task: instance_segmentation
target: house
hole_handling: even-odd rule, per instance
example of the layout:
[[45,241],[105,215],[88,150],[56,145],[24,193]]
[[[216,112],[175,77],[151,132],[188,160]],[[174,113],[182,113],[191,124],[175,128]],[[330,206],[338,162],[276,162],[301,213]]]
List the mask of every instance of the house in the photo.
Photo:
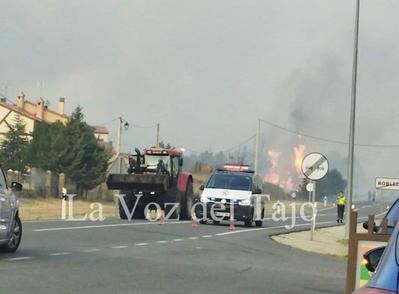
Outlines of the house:
[[[0,98],[0,142],[9,131],[9,126],[13,124],[18,114],[26,126],[26,134],[28,137],[32,135],[36,122],[40,122],[53,123],[59,121],[63,123],[67,122],[69,117],[65,113],[65,98],[59,98],[57,110],[50,109],[42,97],[39,97],[36,102],[34,102],[27,100],[24,93],[21,92],[16,95],[16,103],[11,103],[5,98]],[[109,144],[109,134],[107,129],[102,126],[94,126],[94,133],[101,144]]]

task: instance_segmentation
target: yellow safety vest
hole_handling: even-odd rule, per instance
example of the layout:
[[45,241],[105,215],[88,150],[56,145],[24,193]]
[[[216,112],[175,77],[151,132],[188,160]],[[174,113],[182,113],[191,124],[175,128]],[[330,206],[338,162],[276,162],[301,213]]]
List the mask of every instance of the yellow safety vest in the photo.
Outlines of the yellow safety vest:
[[344,196],[338,196],[336,201],[338,205],[345,205],[346,201],[346,197]]

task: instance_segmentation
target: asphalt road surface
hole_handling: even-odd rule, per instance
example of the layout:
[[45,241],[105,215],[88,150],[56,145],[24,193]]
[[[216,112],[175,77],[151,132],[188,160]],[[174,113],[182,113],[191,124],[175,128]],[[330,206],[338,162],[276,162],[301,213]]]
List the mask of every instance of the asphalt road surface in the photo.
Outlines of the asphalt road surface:
[[[201,225],[197,228],[192,228],[190,222],[172,222],[160,225],[140,220],[129,222],[116,219],[109,219],[102,222],[75,222],[65,221],[25,222],[22,244],[17,254],[0,254],[0,293],[58,293],[185,293],[269,293],[343,293],[345,278],[346,262],[341,259],[308,253],[279,244],[270,239],[271,234],[285,231],[284,222],[274,223],[271,219],[266,219],[263,228],[246,228],[238,225],[235,231],[229,231],[227,224],[215,225]],[[334,223],[336,214],[334,209],[319,211],[318,225],[326,225]],[[360,208],[360,215],[364,216],[373,211],[373,207],[365,205]],[[298,218],[299,228],[309,226]]]

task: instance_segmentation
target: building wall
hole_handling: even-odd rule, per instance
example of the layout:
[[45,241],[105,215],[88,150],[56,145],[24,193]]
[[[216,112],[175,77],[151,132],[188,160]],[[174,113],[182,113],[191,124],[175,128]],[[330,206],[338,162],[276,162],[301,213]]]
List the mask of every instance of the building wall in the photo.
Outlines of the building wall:
[[99,133],[95,133],[96,138],[100,141],[107,142],[109,142],[109,139],[108,134]]
[[[5,134],[9,132],[9,128],[7,124],[12,125],[15,123],[16,115],[17,117],[18,113],[0,105],[0,140],[2,140],[3,139]],[[27,134],[32,134],[34,127],[34,120],[31,118],[21,115],[20,116],[20,117],[25,124],[26,125],[25,129]]]
[[56,113],[48,111],[45,110],[43,120],[49,123],[53,123],[59,121],[63,123],[65,123],[67,122],[67,118]]

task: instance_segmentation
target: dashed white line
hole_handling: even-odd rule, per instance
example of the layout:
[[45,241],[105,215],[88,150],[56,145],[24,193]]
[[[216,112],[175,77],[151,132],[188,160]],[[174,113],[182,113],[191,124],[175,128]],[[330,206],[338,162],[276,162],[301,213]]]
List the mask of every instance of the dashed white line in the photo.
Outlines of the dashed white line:
[[[279,226],[262,228],[244,229],[240,230],[225,232],[216,234],[216,236],[222,236],[236,234],[243,233],[260,231],[278,229],[285,228],[289,225],[281,225],[283,226]],[[333,224],[337,223],[333,221],[327,221],[325,222],[317,222],[316,225]],[[295,228],[298,227],[309,226],[309,223],[304,223],[306,224],[299,224],[295,226]],[[291,231],[287,230],[287,233]]]
[[160,244],[164,244],[169,242],[167,241],[156,241],[155,243]]
[[172,241],[177,242],[181,242],[185,240],[183,239],[175,239]]
[[127,246],[121,245],[123,246],[113,246],[112,249],[124,249],[129,247]]
[[83,252],[88,253],[96,252],[100,251],[100,249],[94,248],[90,249],[83,250]]
[[199,238],[197,237],[190,237],[187,239],[192,240],[197,240]]
[[[144,223],[132,223],[112,224],[98,225],[84,226],[64,227],[47,228],[43,229],[35,229],[32,231],[37,232],[58,231],[68,230],[87,229],[100,228],[113,227],[132,226],[153,225],[157,225],[157,223],[155,222],[146,222]],[[172,222],[167,222],[165,223],[166,225],[171,224],[183,224],[192,223],[189,221],[170,221]]]
[[18,257],[14,258],[9,258],[3,260],[10,261],[20,261],[32,259],[32,257]]
[[137,243],[134,245],[139,246],[145,246],[150,244],[148,243]]
[[71,254],[68,252],[57,252],[55,253],[51,253],[48,255],[53,256],[63,256]]
[[202,238],[210,238],[214,236],[211,235],[206,235],[202,236]]

